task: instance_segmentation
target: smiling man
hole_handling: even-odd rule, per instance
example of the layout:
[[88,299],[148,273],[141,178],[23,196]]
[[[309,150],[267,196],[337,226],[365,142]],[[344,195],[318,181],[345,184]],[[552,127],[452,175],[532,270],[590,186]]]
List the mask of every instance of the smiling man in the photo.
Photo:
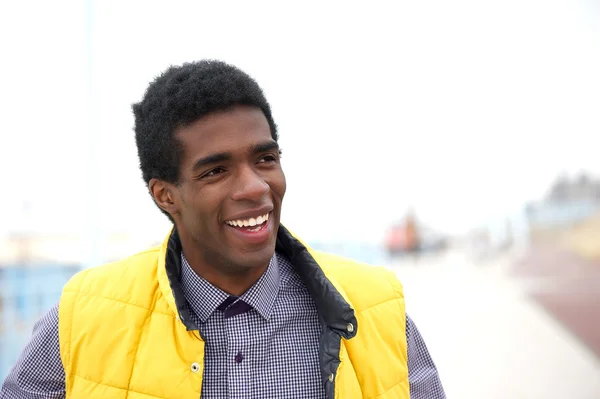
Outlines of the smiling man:
[[141,102],[134,105],[136,141],[143,177],[156,204],[175,224],[161,245],[124,260],[80,272],[67,283],[58,304],[35,325],[33,337],[0,389],[0,399],[69,398],[297,398],[307,399],[360,398],[445,399],[437,370],[417,329],[405,312],[402,285],[391,272],[312,250],[279,223],[286,182],[281,165],[277,131],[269,105],[255,80],[235,67],[218,61],[203,61],[170,68],[150,84]]

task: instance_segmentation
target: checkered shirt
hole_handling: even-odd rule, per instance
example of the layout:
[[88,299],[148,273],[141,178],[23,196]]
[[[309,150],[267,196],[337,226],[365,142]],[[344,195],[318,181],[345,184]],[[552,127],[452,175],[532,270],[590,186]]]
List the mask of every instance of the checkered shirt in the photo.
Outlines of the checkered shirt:
[[[276,253],[260,280],[236,300],[251,310],[230,317],[218,307],[230,296],[196,274],[182,255],[181,281],[189,310],[205,341],[205,368],[201,398],[295,398],[324,399],[325,389],[320,379],[319,362],[319,338],[321,329],[315,304],[287,258]],[[59,353],[58,320],[58,304],[36,323],[32,338],[0,389],[0,399],[65,399],[65,376]],[[424,342],[413,321],[407,316],[407,334],[409,378],[411,399],[445,399],[445,395],[435,366]]]

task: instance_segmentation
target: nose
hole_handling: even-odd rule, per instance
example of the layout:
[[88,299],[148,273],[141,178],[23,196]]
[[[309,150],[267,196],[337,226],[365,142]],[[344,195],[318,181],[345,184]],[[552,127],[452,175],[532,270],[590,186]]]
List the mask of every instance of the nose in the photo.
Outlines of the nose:
[[236,187],[231,198],[236,201],[261,201],[270,189],[270,187],[263,177],[258,174],[251,168],[245,168],[240,173],[238,180],[237,178]]

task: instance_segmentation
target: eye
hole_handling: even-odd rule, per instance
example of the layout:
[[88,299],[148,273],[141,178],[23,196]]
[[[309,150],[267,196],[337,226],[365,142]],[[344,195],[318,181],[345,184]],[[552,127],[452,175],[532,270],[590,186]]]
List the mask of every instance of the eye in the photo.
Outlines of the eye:
[[276,158],[272,155],[267,155],[263,157],[258,161],[261,163],[265,163],[272,162],[276,161]]
[[215,176],[220,174],[224,172],[226,170],[220,166],[209,171],[200,177],[203,178],[207,178]]
[[259,159],[259,163],[271,163],[276,162],[279,160],[280,156],[273,154],[268,154],[263,156]]

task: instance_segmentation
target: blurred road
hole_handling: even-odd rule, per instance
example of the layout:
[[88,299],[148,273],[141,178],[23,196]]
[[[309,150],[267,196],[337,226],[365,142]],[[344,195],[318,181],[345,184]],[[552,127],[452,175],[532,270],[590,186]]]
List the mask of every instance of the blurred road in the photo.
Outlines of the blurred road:
[[522,279],[528,279],[533,283],[530,290],[531,297],[558,320],[566,326],[600,358],[600,262],[596,260],[586,259],[574,253],[550,245],[542,246],[538,245],[531,248],[528,253],[517,262],[513,270],[513,276]]
[[529,292],[536,289],[535,282],[516,278],[511,271],[520,258],[518,254],[506,255],[481,263],[470,260],[463,254],[454,252],[438,257],[428,256],[417,261],[409,259],[391,261],[389,266],[395,270],[404,284],[408,311],[424,336],[438,368],[449,398],[472,399],[478,398],[547,399],[559,398],[582,399],[600,399],[600,359],[563,325],[529,297]]

